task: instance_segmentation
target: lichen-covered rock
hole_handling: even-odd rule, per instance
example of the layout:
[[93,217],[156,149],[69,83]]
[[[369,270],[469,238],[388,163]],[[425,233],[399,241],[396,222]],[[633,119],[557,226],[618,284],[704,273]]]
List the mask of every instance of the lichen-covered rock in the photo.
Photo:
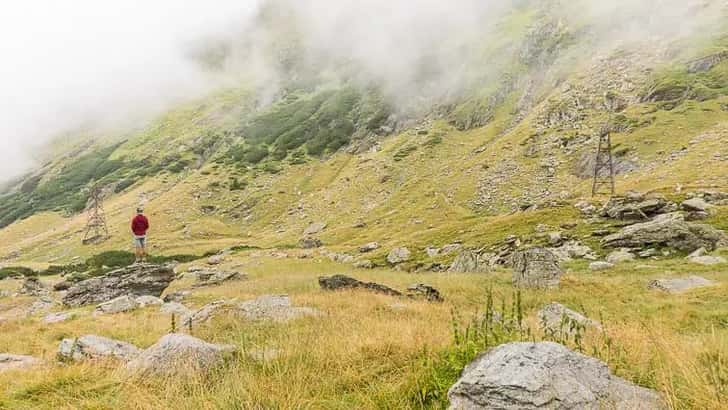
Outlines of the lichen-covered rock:
[[408,287],[407,292],[408,297],[417,299],[421,298],[431,302],[441,302],[445,300],[441,295],[439,291],[433,287],[425,284],[415,284]]
[[623,228],[620,232],[607,236],[600,241],[603,247],[620,248],[668,247],[687,252],[692,252],[702,247],[712,251],[728,241],[725,233],[708,225],[686,222],[681,214],[674,213],[657,216],[653,221],[633,225]]
[[322,241],[317,238],[311,237],[305,237],[300,240],[299,245],[302,249],[313,249],[322,247],[323,245]]
[[387,262],[393,265],[409,261],[411,257],[411,253],[408,248],[404,247],[399,247],[394,249],[388,254],[387,258]]
[[555,255],[546,249],[542,248],[532,248],[515,252],[512,257],[513,267],[513,282],[515,286],[527,288],[553,288],[558,287],[563,272]]
[[366,253],[371,252],[380,248],[380,244],[377,242],[370,242],[360,247],[359,250],[360,253]]
[[182,375],[191,372],[198,372],[207,371],[222,363],[226,356],[236,351],[235,346],[211,344],[191,336],[183,334],[169,334],[162,337],[158,342],[142,352],[133,360],[128,363],[126,368],[135,374],[142,376]]
[[535,343],[510,343],[499,346],[480,356],[466,367],[457,383],[449,389],[450,410],[493,409],[533,410],[548,409],[598,410],[603,409],[660,409],[664,407],[659,395],[654,391],[641,387],[611,374],[607,365],[598,360],[570,350],[562,345],[550,342]]
[[88,335],[75,339],[70,338],[62,340],[59,346],[58,355],[59,360],[64,361],[76,361],[111,358],[126,361],[130,360],[137,356],[140,352],[138,348],[132,344],[95,335]]
[[620,249],[609,254],[606,259],[607,263],[613,264],[617,264],[625,262],[629,262],[635,260],[635,255],[631,253],[628,249]]
[[309,236],[318,234],[327,228],[327,224],[323,222],[315,222],[311,224],[303,231],[304,236]]
[[172,266],[148,264],[136,264],[124,268],[118,269],[101,276],[85,280],[76,284],[69,289],[63,299],[63,303],[68,306],[79,306],[106,302],[118,297],[128,295],[136,297],[146,295],[159,297],[175,278]]
[[449,269],[450,272],[465,273],[484,273],[490,271],[490,257],[493,255],[484,255],[472,250],[463,250],[456,256]]
[[197,283],[195,283],[194,287],[198,287],[213,286],[221,284],[225,282],[247,279],[247,274],[238,272],[231,272],[212,269],[202,269],[194,272],[197,279]]
[[27,277],[23,282],[19,291],[19,293],[23,295],[34,296],[43,296],[48,294],[48,290],[42,282],[36,277]]

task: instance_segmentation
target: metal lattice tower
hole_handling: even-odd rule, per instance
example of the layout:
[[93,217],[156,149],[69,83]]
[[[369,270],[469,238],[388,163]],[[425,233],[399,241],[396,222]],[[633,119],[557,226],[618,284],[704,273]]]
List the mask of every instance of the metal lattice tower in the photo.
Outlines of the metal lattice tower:
[[615,194],[614,166],[612,154],[611,137],[611,131],[609,121],[600,132],[595,161],[593,186],[592,191],[592,196],[603,194],[607,194],[611,196]]
[[109,237],[101,196],[101,189],[97,186],[93,186],[91,193],[91,203],[88,208],[88,217],[84,236],[83,240],[83,244],[99,243],[105,240]]

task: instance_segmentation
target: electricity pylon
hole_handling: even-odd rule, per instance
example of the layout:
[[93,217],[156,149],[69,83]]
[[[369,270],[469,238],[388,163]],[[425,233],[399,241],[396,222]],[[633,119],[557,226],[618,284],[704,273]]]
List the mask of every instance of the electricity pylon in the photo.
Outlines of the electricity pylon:
[[102,242],[109,237],[102,201],[100,188],[96,185],[92,188],[91,195],[91,203],[88,209],[88,217],[84,237],[82,242],[84,245]]
[[610,125],[607,123],[600,132],[595,161],[593,185],[592,190],[592,196],[603,194],[608,194],[612,197],[615,193],[614,166],[612,154],[611,135]]

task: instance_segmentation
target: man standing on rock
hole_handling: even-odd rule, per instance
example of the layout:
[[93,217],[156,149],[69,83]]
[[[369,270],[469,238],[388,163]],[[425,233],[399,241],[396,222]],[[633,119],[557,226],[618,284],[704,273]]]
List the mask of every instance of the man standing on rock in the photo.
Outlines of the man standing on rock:
[[135,253],[136,258],[135,263],[146,262],[146,234],[149,227],[148,219],[143,214],[143,209],[138,207],[136,216],[132,219],[131,228],[134,237]]

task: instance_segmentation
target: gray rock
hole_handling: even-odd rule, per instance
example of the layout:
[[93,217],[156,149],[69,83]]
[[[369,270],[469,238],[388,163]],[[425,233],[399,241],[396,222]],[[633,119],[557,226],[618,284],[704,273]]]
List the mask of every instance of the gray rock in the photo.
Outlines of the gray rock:
[[704,255],[706,256],[701,256],[689,258],[690,262],[706,266],[710,266],[728,263],[728,262],[725,258],[718,256]]
[[222,363],[226,356],[236,351],[235,346],[211,344],[188,335],[182,334],[169,334],[162,337],[157,343],[145,350],[134,359],[127,364],[126,368],[133,373],[142,376],[159,376],[180,375],[192,372],[202,372],[207,371]]
[[394,265],[405,262],[409,261],[411,257],[411,252],[405,247],[399,247],[394,249],[388,254],[387,259],[388,263]]
[[207,264],[210,265],[218,265],[225,261],[223,260],[225,259],[224,255],[221,255],[217,254],[219,255],[214,255],[210,256],[207,260]]
[[99,304],[95,309],[94,314],[113,314],[131,311],[136,309],[140,306],[132,296],[124,295],[116,298],[110,301]]
[[191,294],[191,291],[187,290],[183,290],[179,291],[173,292],[164,296],[163,301],[166,302],[180,302],[184,300],[184,298],[185,298]]
[[705,201],[701,198],[694,198],[684,201],[681,205],[682,209],[686,211],[693,212],[705,212],[709,210],[712,206]]
[[562,345],[550,342],[535,343],[510,343],[499,346],[480,356],[466,367],[461,377],[449,390],[450,410],[495,409],[531,410],[550,409],[598,410],[607,408],[624,409],[660,409],[664,406],[657,392],[641,387],[611,374],[607,365],[598,360],[570,350]]
[[88,335],[75,339],[63,339],[59,345],[58,356],[59,360],[64,361],[77,361],[112,358],[125,361],[131,360],[139,354],[140,350],[132,344],[95,335]]
[[78,306],[102,303],[124,295],[138,296],[149,295],[158,297],[169,285],[175,278],[172,266],[167,266],[148,264],[137,264],[131,266],[115,270],[103,276],[85,280],[76,284],[69,289],[63,299],[63,303],[69,306]]
[[36,277],[27,277],[23,282],[19,291],[20,294],[30,296],[34,296],[38,297],[40,296],[44,296],[48,294],[48,290],[42,282]]
[[223,271],[212,269],[203,269],[195,272],[197,283],[195,283],[194,287],[216,286],[225,282],[239,280],[247,279],[248,275],[244,273]]
[[284,322],[307,316],[317,316],[321,314],[315,309],[307,307],[293,307],[288,295],[265,295],[252,300],[241,303],[237,306],[239,314],[248,320],[258,321],[265,320],[269,320],[277,322]]
[[407,292],[408,290],[407,296],[411,298],[418,299],[422,298],[430,302],[441,302],[445,300],[441,295],[439,291],[433,287],[425,284],[415,284],[408,287]]
[[173,314],[179,316],[182,320],[179,322],[184,322],[186,318],[192,315],[192,311],[188,308],[180,303],[176,302],[165,302],[160,308],[160,312],[166,314]]
[[614,248],[620,247],[633,248],[641,248],[650,246],[663,247],[670,247],[682,251],[691,252],[703,247],[709,250],[715,249],[728,241],[725,233],[707,225],[686,222],[680,214],[673,213],[657,216],[654,220],[625,227],[620,232],[604,237],[601,242],[602,246]]
[[312,237],[303,237],[299,242],[299,246],[303,249],[313,249],[322,247],[323,245],[322,241],[316,238]]
[[553,288],[558,287],[563,272],[560,267],[557,259],[554,254],[546,249],[537,247],[515,252],[512,257],[513,267],[513,282],[515,286],[526,288]]
[[32,316],[41,313],[45,313],[49,311],[53,307],[54,303],[53,299],[47,296],[43,296],[35,300],[28,309],[28,315]]
[[42,363],[41,360],[31,356],[21,355],[17,355],[1,353],[0,356],[0,373],[10,370],[18,370],[31,368],[38,365]]
[[666,199],[658,197],[646,199],[639,196],[628,196],[624,197],[616,197],[607,202],[600,212],[602,216],[614,219],[623,220],[646,220],[654,216],[674,210],[674,206],[669,203]]
[[165,302],[160,298],[156,297],[147,295],[144,296],[136,297],[135,302],[138,306],[138,307],[143,308],[147,306],[159,306],[163,304]]
[[342,275],[335,275],[328,277],[319,277],[318,281],[321,288],[325,290],[334,291],[342,290],[361,289],[371,290],[371,291],[391,296],[402,296],[402,293],[396,290],[380,284],[371,282],[363,282],[353,278]]
[[451,243],[453,244],[448,244],[442,247],[442,248],[439,253],[439,254],[444,255],[448,255],[459,251],[462,249],[463,245],[459,243]]
[[359,252],[362,253],[366,253],[371,252],[380,248],[380,244],[377,242],[371,242],[369,243],[364,245],[359,248]]
[[490,255],[484,255],[472,250],[463,250],[454,260],[449,269],[450,272],[467,273],[484,273],[490,271],[490,265],[489,263]]
[[576,326],[601,328],[599,322],[590,319],[585,316],[558,303],[551,303],[542,308],[537,314],[539,322],[542,328],[550,332],[564,332],[568,334],[573,334],[576,330]]
[[185,330],[191,326],[195,326],[208,321],[222,312],[234,309],[234,302],[227,300],[214,301],[216,302],[209,303],[191,314],[183,318],[182,323]]
[[359,269],[371,269],[375,268],[375,264],[370,260],[366,259],[365,260],[361,260],[354,262],[353,267]]
[[665,279],[659,279],[651,281],[648,285],[648,288],[654,290],[659,290],[670,293],[680,293],[694,289],[716,285],[716,282],[697,276],[690,276],[685,278]]
[[568,261],[574,259],[582,259],[595,260],[596,258],[591,248],[576,241],[569,241],[556,248],[548,248],[560,261]]
[[303,232],[304,236],[308,236],[315,235],[321,232],[326,229],[327,225],[326,223],[322,222],[317,222],[309,225]]
[[592,271],[602,271],[611,269],[615,265],[613,264],[608,262],[600,261],[596,261],[598,262],[593,262],[589,264],[589,269]]
[[611,264],[616,264],[625,262],[629,262],[635,260],[635,255],[630,252],[626,249],[621,249],[611,253],[607,256],[606,261]]
[[69,312],[58,312],[54,313],[50,313],[44,317],[43,322],[47,324],[51,324],[63,322],[72,319],[75,315]]

